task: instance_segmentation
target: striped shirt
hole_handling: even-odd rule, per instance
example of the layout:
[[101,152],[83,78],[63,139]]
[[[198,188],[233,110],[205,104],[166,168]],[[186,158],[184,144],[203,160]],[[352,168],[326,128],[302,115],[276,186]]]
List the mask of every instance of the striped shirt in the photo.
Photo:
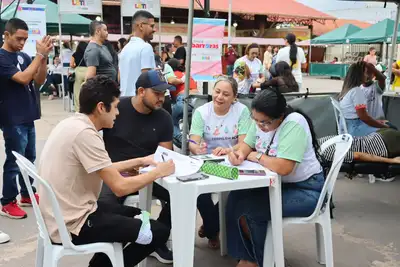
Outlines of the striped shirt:
[[[376,133],[373,133],[366,136],[356,137],[353,136],[353,140],[352,145],[348,153],[345,155],[344,162],[351,163],[354,159],[354,152],[360,152],[373,155],[388,158],[388,151],[385,143],[380,134]],[[335,151],[335,147],[332,145],[326,149],[322,155],[323,158],[328,161],[333,161]],[[319,144],[321,145],[328,140],[336,136],[326,136],[318,139]]]

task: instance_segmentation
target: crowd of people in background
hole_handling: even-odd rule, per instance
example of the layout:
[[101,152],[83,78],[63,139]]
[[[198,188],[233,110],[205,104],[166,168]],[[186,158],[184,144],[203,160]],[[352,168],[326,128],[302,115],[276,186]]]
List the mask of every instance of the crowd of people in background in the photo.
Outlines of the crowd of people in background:
[[[21,51],[28,37],[28,27],[24,21],[14,18],[6,23],[5,44],[0,50],[0,80],[5,89],[0,91],[0,126],[5,140],[6,158],[3,174],[3,191],[1,215],[17,219],[27,218],[27,214],[22,207],[33,205],[11,151],[16,151],[32,162],[36,160],[35,120],[40,118],[35,88],[47,82],[51,99],[58,95],[58,87],[63,81],[71,86],[76,114],[60,122],[51,133],[44,147],[38,169],[39,173],[53,187],[73,244],[84,244],[98,242],[124,242],[124,266],[134,266],[150,255],[165,263],[173,263],[173,253],[167,246],[171,225],[170,196],[166,189],[154,183],[153,196],[162,201],[162,209],[157,220],[150,220],[148,213],[136,208],[124,206],[125,199],[157,179],[175,173],[175,164],[171,161],[156,163],[152,157],[158,146],[173,150],[173,140],[181,138],[180,120],[183,116],[185,82],[189,82],[190,94],[199,94],[198,85],[187,73],[185,66],[187,56],[182,37],[176,35],[173,42],[161,48],[151,46],[156,24],[154,16],[146,11],[137,11],[132,18],[132,32],[129,39],[119,38],[116,51],[108,39],[107,25],[101,21],[93,21],[90,25],[90,43],[80,42],[74,52],[68,43],[64,44],[59,55],[48,65],[48,56],[54,48],[49,35],[37,42],[34,60]],[[231,44],[224,55],[228,75],[219,75],[212,88],[211,101],[193,111],[189,134],[189,149],[192,154],[204,154],[225,155],[233,165],[240,165],[245,159],[260,164],[282,176],[282,212],[284,217],[308,216],[314,211],[324,183],[324,175],[320,161],[322,156],[329,158],[333,155],[332,148],[326,156],[318,154],[320,143],[333,137],[317,140],[311,119],[301,111],[292,109],[282,93],[299,92],[302,88],[302,70],[307,66],[304,50],[296,45],[296,36],[290,32],[286,37],[286,46],[280,49],[269,45],[261,58],[261,47],[257,43],[248,44],[242,57]],[[375,67],[376,57],[374,48],[366,58],[350,67],[338,99],[350,134],[356,137],[347,161],[362,160],[399,163],[400,150],[396,144],[400,134],[384,117],[380,97],[385,87],[385,76]],[[269,190],[263,189],[232,191],[226,204],[228,253],[237,260],[240,267],[263,266],[264,243],[270,212],[265,203]],[[208,246],[214,250],[220,246],[218,208],[208,193],[199,196],[197,203],[203,222],[198,232],[199,237],[208,239]],[[60,237],[48,197],[41,191],[41,200],[33,188],[52,241],[59,244]],[[96,254],[89,263],[91,267],[112,266],[105,254]],[[250,107],[237,101],[239,96],[255,95]],[[155,169],[144,174],[138,174],[138,167],[154,165]],[[9,236],[0,231],[0,243],[8,241]],[[70,67],[74,74],[64,73],[65,67]],[[395,75],[400,76],[398,69],[394,64]],[[21,191],[16,185],[19,176]],[[360,151],[361,144],[369,149]]]
[[[93,21],[90,26],[91,42],[80,41],[73,50],[69,42],[64,42],[59,55],[56,55],[48,65],[48,71],[47,82],[42,92],[49,95],[49,100],[59,97],[60,88],[63,80],[66,93],[73,95],[75,111],[79,111],[79,93],[81,86],[85,80],[99,74],[107,75],[121,84],[122,96],[135,94],[134,82],[143,70],[157,68],[165,72],[170,69],[167,63],[172,59],[177,59],[184,70],[187,52],[181,36],[176,36],[171,44],[166,44],[160,48],[157,44],[154,47],[151,43],[154,26],[138,25],[128,39],[120,37],[115,46],[108,39],[107,25],[101,21]],[[304,68],[304,51],[296,45],[298,53],[291,49],[292,57],[291,59],[286,48],[267,46],[261,59],[261,47],[254,43],[247,46],[242,57],[233,45],[228,45],[222,59],[226,68],[226,75],[234,77],[239,84],[238,94],[246,94],[253,93],[259,88],[263,89],[269,86],[266,82],[278,77],[272,77],[276,72],[271,72],[278,60],[287,62],[299,86],[295,91],[301,90],[301,68]],[[167,99],[165,108],[172,113],[171,104],[171,95],[169,90],[166,94]],[[133,61],[138,63],[140,67],[136,71],[126,67]],[[287,45],[294,45],[295,36],[288,35]],[[144,52],[143,57],[138,57],[138,51]],[[185,85],[174,80],[173,85]],[[281,50],[281,58],[277,57]],[[285,91],[291,90],[291,85]],[[260,87],[263,82],[266,86]],[[296,56],[296,63],[292,64],[295,59]]]

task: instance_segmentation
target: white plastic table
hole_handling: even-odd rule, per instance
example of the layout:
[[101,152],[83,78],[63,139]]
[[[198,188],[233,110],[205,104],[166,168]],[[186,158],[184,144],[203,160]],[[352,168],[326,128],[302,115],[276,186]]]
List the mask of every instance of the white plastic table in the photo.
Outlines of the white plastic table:
[[[186,182],[180,182],[174,177],[166,177],[155,181],[168,190],[170,195],[171,214],[172,226],[172,242],[174,263],[174,267],[193,267],[195,242],[196,219],[197,207],[196,205],[198,196],[205,193],[214,193],[245,189],[265,187],[269,186],[269,193],[271,209],[271,219],[273,234],[274,251],[276,267],[284,267],[283,235],[282,216],[282,208],[281,183],[278,175],[270,171],[266,170],[268,176],[239,176],[239,180],[230,180],[212,176],[205,180]],[[152,184],[139,191],[141,209],[150,211],[152,196]],[[221,239],[221,244],[226,243]],[[220,210],[225,208],[220,206]],[[225,235],[220,238],[225,239]],[[223,229],[220,230],[222,235]]]

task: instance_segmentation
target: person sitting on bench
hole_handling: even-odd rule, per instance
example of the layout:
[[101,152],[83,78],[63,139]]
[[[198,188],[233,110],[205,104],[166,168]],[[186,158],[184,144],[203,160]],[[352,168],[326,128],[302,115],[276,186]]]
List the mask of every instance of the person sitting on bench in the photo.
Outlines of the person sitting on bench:
[[348,131],[352,136],[365,136],[374,132],[376,132],[380,129],[385,128],[391,127],[385,123],[387,122],[382,120],[377,120],[371,116],[370,112],[367,107],[367,99],[361,87],[368,79],[368,73],[374,71],[371,69],[376,67],[364,62],[358,62],[351,65],[344,81],[342,90],[338,98],[340,103],[340,107],[343,113],[344,118],[345,118]]
[[[344,158],[344,162],[350,163],[354,161],[373,162],[395,164],[400,164],[400,145],[398,141],[400,138],[400,132],[393,129],[382,129],[377,132],[369,134],[370,135],[359,137],[353,137],[352,145],[349,151]],[[321,156],[327,161],[332,163],[335,151],[335,146],[329,146]],[[318,139],[319,145],[336,136],[327,136]]]

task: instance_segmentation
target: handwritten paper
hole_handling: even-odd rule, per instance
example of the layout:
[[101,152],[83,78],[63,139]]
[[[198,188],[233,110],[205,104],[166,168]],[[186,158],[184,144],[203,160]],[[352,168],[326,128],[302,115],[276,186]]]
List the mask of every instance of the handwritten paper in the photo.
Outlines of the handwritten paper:
[[[155,162],[161,162],[171,160],[173,160],[175,164],[175,173],[170,176],[182,176],[191,175],[198,172],[203,164],[203,160],[199,159],[195,159],[185,155],[183,155],[163,147],[159,146],[154,154],[154,158]],[[141,169],[141,173],[149,172],[155,168],[154,166],[151,166]]]

